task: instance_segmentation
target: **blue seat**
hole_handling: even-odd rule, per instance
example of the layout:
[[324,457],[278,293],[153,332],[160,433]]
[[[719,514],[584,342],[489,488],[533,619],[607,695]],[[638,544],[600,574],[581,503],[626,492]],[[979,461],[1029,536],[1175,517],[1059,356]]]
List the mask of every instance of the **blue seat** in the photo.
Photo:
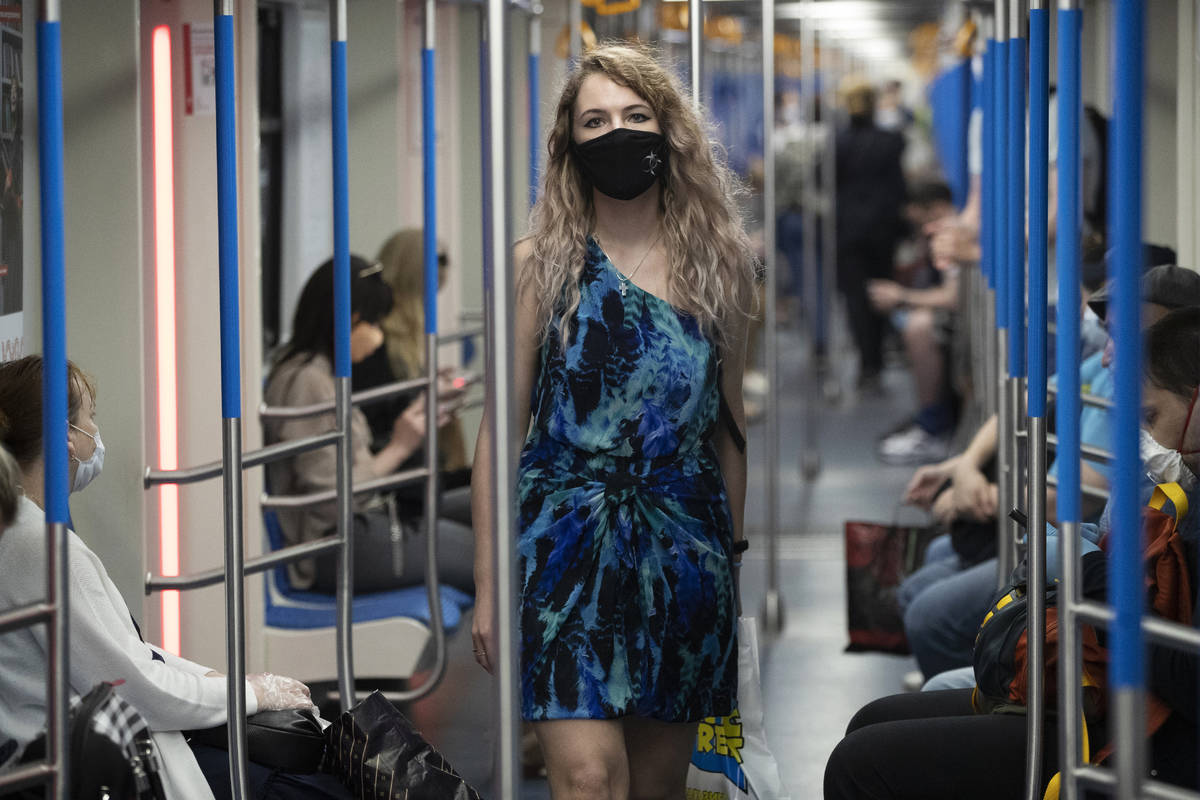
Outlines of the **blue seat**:
[[[274,567],[264,581],[265,597],[265,621],[267,626],[295,630],[335,627],[336,622],[336,602],[332,595],[294,589],[291,585],[286,566]],[[424,584],[390,591],[356,595],[353,602],[352,620],[356,623],[399,617],[417,620],[428,626],[430,622],[430,609]],[[454,631],[461,622],[464,610],[474,604],[471,596],[453,587],[441,586],[440,591],[443,624],[447,632]],[[263,510],[263,517],[269,547],[273,550],[282,549],[284,541],[277,515],[272,510]]]

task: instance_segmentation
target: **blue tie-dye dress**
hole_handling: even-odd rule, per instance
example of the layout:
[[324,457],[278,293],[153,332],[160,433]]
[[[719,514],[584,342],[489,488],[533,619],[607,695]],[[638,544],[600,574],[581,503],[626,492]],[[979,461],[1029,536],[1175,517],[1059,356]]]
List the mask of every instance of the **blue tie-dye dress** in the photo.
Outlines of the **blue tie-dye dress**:
[[532,400],[533,426],[522,452],[519,473],[523,715],[527,720],[604,719],[633,715],[678,723],[731,712],[736,686],[736,611],[731,563],[732,526],[727,495],[712,441],[719,417],[718,355],[693,318],[630,282],[623,297],[616,269],[593,240],[589,242],[578,310],[565,354],[554,324],[541,351],[540,373]]

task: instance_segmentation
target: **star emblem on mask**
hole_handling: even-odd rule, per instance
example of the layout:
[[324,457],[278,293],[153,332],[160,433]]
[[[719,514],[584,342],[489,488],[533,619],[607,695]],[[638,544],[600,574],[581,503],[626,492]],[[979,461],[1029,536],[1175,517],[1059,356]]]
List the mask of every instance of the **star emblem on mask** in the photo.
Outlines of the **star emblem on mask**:
[[656,176],[658,170],[662,163],[662,159],[658,156],[657,151],[652,151],[643,159],[646,165],[645,172],[653,176]]

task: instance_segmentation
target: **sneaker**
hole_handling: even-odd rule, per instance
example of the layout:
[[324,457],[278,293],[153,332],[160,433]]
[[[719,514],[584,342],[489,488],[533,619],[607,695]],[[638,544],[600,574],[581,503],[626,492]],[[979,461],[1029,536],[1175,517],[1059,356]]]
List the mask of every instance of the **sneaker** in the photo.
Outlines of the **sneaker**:
[[895,465],[914,465],[938,462],[948,457],[950,448],[950,436],[930,434],[919,426],[914,424],[905,429],[886,437],[880,441],[877,450],[879,458],[885,463]]
[[919,670],[912,670],[904,675],[902,681],[902,685],[905,692],[920,692],[925,682],[924,674]]

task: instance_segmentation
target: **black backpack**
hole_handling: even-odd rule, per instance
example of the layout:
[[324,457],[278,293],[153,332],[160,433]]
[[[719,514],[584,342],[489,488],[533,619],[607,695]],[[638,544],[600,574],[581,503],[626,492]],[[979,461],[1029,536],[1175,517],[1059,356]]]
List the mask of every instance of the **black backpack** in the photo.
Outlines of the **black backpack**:
[[[147,724],[140,714],[115,693],[112,683],[100,683],[84,697],[72,699],[67,746],[70,772],[70,797],[76,800],[166,800],[161,774],[161,763]],[[29,744],[21,758],[22,764],[45,759],[46,741],[42,735]],[[43,797],[41,789],[32,789],[17,796],[23,800]]]

